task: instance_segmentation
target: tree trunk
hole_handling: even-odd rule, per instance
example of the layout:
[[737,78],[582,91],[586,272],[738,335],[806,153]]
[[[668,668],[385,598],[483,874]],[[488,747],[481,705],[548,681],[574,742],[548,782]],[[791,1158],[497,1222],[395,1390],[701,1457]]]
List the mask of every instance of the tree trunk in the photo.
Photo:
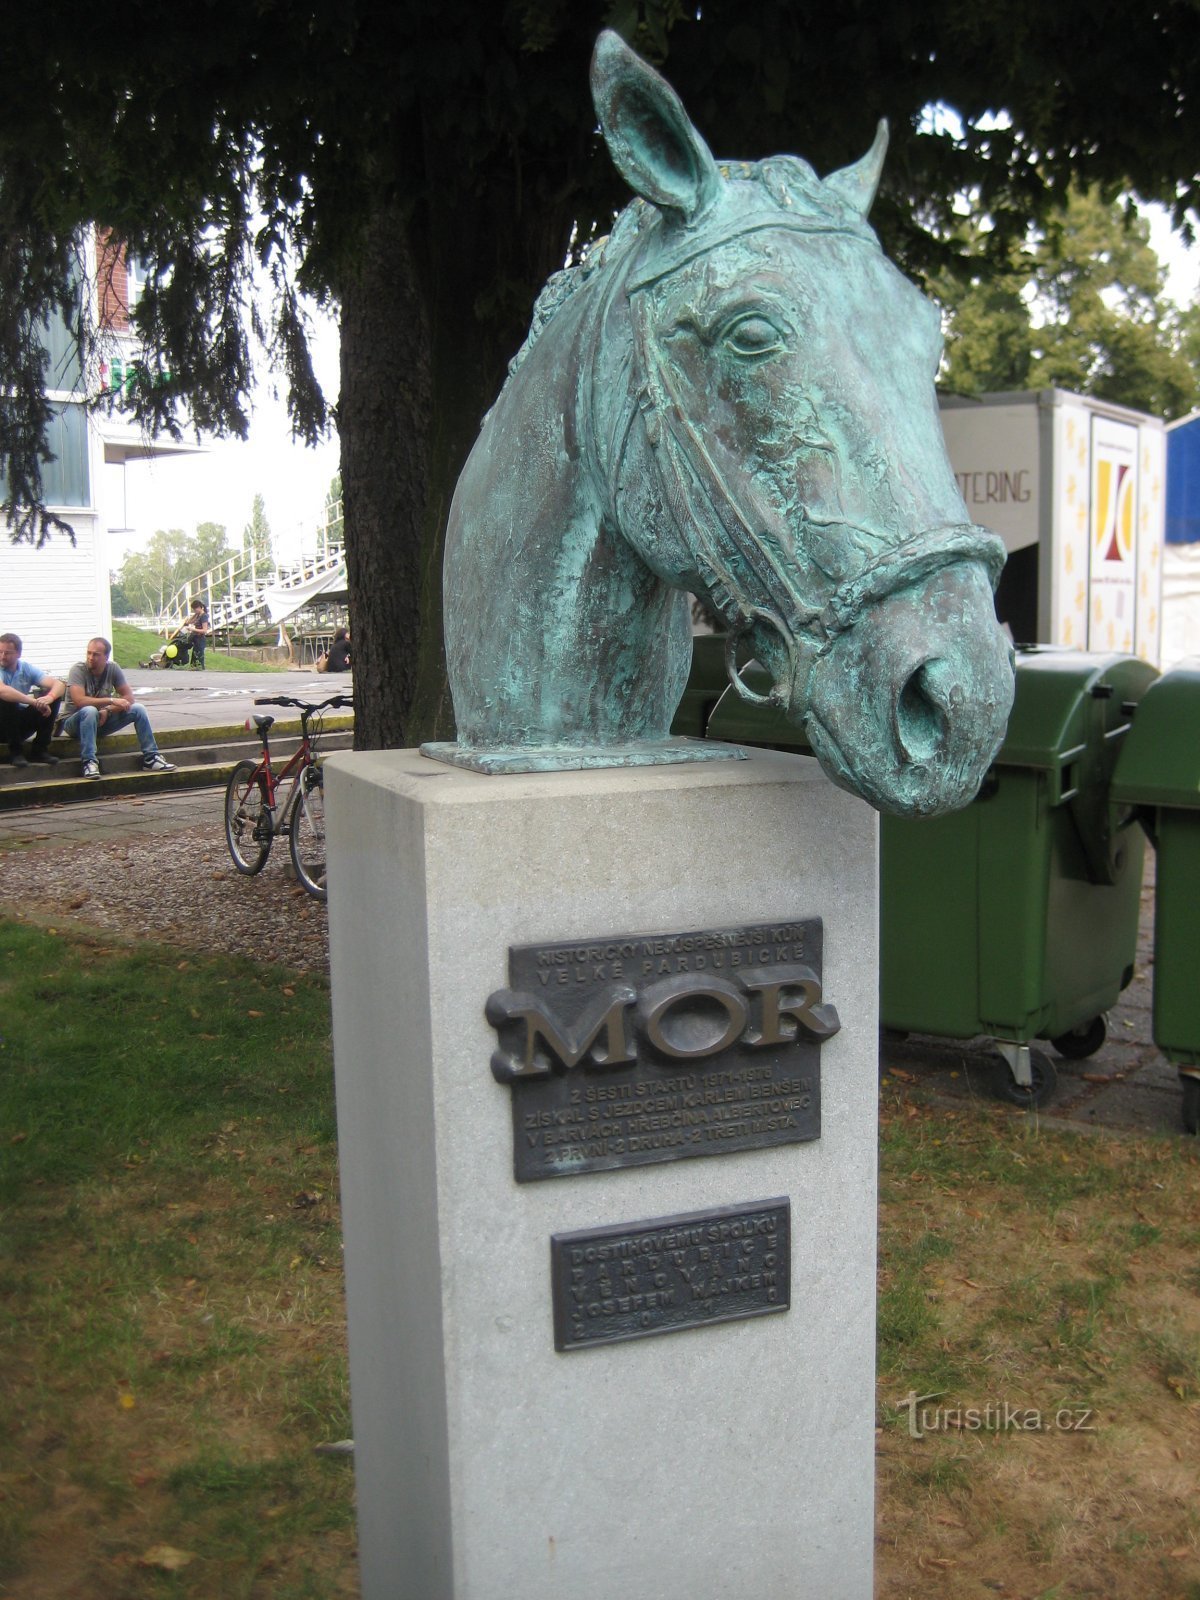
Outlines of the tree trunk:
[[507,362],[522,342],[535,293],[560,258],[571,223],[568,202],[528,220],[513,215],[509,186],[495,183],[472,201],[434,181],[430,192],[448,197],[403,216],[399,206],[382,205],[363,228],[362,243],[342,286],[340,435],[350,609],[354,642],[356,749],[397,748],[455,736],[442,635],[442,559],[445,529],[455,485],[485,413],[498,393]]
[[403,222],[396,208],[380,207],[364,226],[360,253],[343,280],[341,299],[341,391],[338,409],[348,582],[353,641],[356,749],[400,748],[422,736],[411,730],[410,712],[416,678],[415,644],[420,632],[423,570],[428,560],[424,536],[425,487],[428,481],[430,396],[428,338],[422,298]]

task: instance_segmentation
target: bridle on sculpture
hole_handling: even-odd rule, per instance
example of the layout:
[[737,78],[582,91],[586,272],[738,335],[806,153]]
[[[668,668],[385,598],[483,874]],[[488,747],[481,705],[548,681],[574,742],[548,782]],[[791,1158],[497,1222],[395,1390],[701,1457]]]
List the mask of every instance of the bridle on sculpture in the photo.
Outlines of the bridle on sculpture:
[[[612,398],[599,396],[594,369],[599,340],[592,338],[592,370],[581,385],[580,398],[592,449],[587,450],[614,527],[620,527],[615,492],[626,464],[635,422],[640,419],[663,501],[676,532],[691,551],[705,592],[727,629],[726,671],[734,690],[749,703],[784,707],[805,703],[814,667],[869,606],[957,561],[981,561],[994,587],[1004,562],[1004,549],[991,531],[969,522],[920,530],[881,551],[818,603],[806,600],[797,587],[804,570],[784,561],[731,495],[682,400],[670,369],[652,334],[646,289],[722,243],[770,228],[807,233],[850,231],[812,225],[812,220],[781,213],[704,240],[656,268],[637,270],[639,250],[632,248],[601,294],[592,328],[605,328],[618,293],[624,292],[632,341],[627,384],[609,430],[599,426],[599,412],[607,411]],[[747,687],[737,664],[738,647],[753,629],[768,627],[779,639],[788,663],[766,696]],[[593,447],[607,435],[607,449]]]

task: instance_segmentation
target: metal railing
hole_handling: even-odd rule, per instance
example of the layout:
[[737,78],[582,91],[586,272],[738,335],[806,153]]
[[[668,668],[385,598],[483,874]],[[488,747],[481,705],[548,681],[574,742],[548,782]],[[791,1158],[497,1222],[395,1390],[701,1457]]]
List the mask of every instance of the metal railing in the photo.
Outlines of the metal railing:
[[295,599],[291,611],[302,607],[323,588],[331,586],[346,571],[341,500],[326,504],[323,521],[316,531],[315,549],[288,563],[262,571],[264,562],[253,548],[238,553],[186,582],[167,600],[156,621],[164,637],[174,633],[190,615],[192,603],[198,596],[204,603],[215,631],[255,620],[278,622],[289,613],[289,600]]

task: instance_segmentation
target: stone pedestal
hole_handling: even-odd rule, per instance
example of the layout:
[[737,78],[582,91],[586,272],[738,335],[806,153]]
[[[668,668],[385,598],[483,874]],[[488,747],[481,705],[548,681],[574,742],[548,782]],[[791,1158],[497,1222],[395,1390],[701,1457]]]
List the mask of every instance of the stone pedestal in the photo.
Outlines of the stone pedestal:
[[[467,773],[407,752],[331,756],[327,763],[334,1029],[362,1581],[365,1600],[595,1600],[640,1593],[662,1600],[753,1596],[755,1600],[868,1600],[872,1592],[877,1058],[876,821],[868,807],[830,786],[812,761],[769,752],[711,765],[500,777]],[[817,918],[824,920],[823,992],[842,1025],[820,1048],[821,1135],[807,1142],[523,1183],[513,1180],[512,1090],[488,1066],[498,1037],[484,1016],[487,998],[509,982],[508,947]],[[784,1198],[791,1201],[790,1308],[773,1314],[559,1353],[554,1346],[550,1236]]]

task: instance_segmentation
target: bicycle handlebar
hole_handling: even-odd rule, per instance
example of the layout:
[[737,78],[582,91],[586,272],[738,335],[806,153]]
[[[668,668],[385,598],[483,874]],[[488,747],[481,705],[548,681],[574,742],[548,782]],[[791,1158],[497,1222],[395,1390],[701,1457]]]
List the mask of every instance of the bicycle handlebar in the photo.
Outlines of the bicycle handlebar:
[[304,702],[294,697],[282,696],[256,697],[254,701],[255,705],[274,705],[294,707],[310,714],[333,707],[353,707],[352,695],[336,694],[318,704]]

